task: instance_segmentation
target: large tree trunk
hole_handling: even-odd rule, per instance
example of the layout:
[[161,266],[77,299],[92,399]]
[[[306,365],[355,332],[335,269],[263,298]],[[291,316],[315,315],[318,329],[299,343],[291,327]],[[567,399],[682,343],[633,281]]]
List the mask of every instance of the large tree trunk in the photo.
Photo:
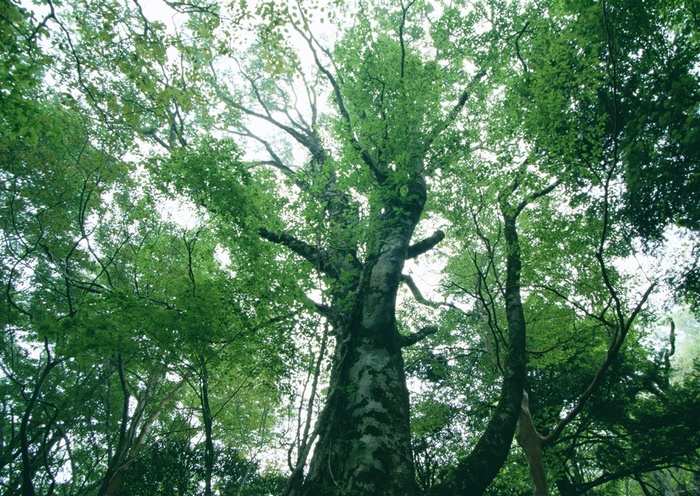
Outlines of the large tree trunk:
[[362,495],[411,495],[416,493],[416,489],[411,452],[409,422],[409,404],[400,345],[395,325],[377,331],[375,336],[370,335],[371,330],[354,321],[354,329],[349,342],[338,348],[338,363],[331,381],[331,387],[324,413],[321,419],[319,440],[316,446],[308,474],[300,494],[305,495],[343,494]]
[[376,496],[417,495],[411,448],[409,400],[402,354],[406,339],[399,334],[395,314],[396,298],[405,260],[411,257],[409,243],[425,202],[425,184],[420,177],[412,185],[417,194],[407,201],[395,194],[396,208],[385,207],[376,220],[376,240],[369,241],[367,259],[356,277],[356,283],[350,292],[336,299],[333,306],[334,324],[337,339],[328,397],[317,427],[319,435],[307,476],[297,494],[307,496],[334,494]]

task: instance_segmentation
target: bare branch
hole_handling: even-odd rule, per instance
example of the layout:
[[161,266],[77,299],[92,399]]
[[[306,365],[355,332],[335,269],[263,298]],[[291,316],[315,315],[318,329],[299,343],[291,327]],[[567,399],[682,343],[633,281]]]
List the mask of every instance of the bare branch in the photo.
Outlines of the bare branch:
[[[306,42],[313,55],[316,66],[326,78],[331,85],[338,109],[347,129],[351,146],[359,153],[363,161],[370,169],[379,183],[386,181],[386,175],[372,157],[367,149],[361,146],[355,137],[352,128],[352,121],[343,99],[339,80],[330,71],[321,61],[317,49],[320,45],[312,33],[304,32],[296,23],[292,23],[293,27]],[[327,54],[328,52],[320,48]]]
[[262,165],[270,165],[276,168],[289,177],[295,176],[295,172],[292,168],[285,164],[281,158],[275,151],[269,141],[266,140],[254,133],[246,126],[241,126],[241,130],[231,130],[232,133],[240,136],[247,137],[256,141],[263,145],[263,146],[272,159],[268,161],[259,161],[255,164]]
[[409,288],[415,299],[415,300],[424,305],[434,308],[437,308],[442,304],[428,300],[423,296],[412,277],[410,275],[402,274],[401,279]]
[[265,108],[265,113],[261,113],[245,106],[236,101],[220,89],[217,89],[217,93],[224,103],[248,115],[265,121],[273,125],[288,134],[299,143],[306,148],[315,156],[324,152],[319,143],[310,136],[303,133],[291,126],[285,124],[272,117],[268,110]]
[[611,328],[615,325],[604,317],[607,312],[596,314],[593,313],[581,304],[576,302],[556,288],[552,286],[544,285],[532,285],[532,287],[544,290],[550,292],[567,303],[567,304],[583,313],[587,316],[598,321],[605,326]]

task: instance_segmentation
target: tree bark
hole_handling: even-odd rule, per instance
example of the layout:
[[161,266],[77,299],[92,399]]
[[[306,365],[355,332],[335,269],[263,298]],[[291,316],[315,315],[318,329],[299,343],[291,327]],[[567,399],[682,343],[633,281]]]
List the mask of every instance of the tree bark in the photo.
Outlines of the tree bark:
[[548,484],[543,459],[543,438],[537,431],[532,420],[531,414],[529,410],[529,401],[527,392],[523,392],[521,411],[518,423],[518,432],[516,436],[516,440],[523,450],[527,458],[533,490],[534,496],[549,496]]
[[204,457],[205,479],[205,483],[204,496],[212,496],[212,479],[215,456],[213,437],[213,418],[210,407],[208,390],[209,390],[208,372],[206,363],[206,359],[202,356],[201,361],[201,370],[200,385],[202,416],[205,434],[205,452]]
[[409,243],[424,206],[426,194],[424,181],[421,176],[412,183],[412,195],[399,195],[397,190],[390,197],[394,203],[386,206],[370,228],[376,239],[368,240],[368,255],[352,286],[347,283],[348,273],[341,282],[342,294],[336,293],[332,306],[333,322],[337,339],[328,397],[317,424],[318,438],[307,476],[296,494],[305,496],[336,495],[381,496],[411,496],[417,494],[411,447],[409,399],[402,354],[405,338],[399,334],[395,315],[396,299],[405,261],[411,254],[421,252],[418,248],[409,249]]
[[504,220],[504,234],[506,245],[506,282],[504,294],[508,329],[508,343],[505,360],[503,381],[497,406],[484,432],[471,453],[459,462],[457,467],[444,482],[436,486],[429,494],[437,496],[481,495],[499,472],[508,455],[521,409],[521,403],[526,371],[526,327],[520,289],[521,260],[516,222],[522,207],[512,208],[501,198],[501,209]]

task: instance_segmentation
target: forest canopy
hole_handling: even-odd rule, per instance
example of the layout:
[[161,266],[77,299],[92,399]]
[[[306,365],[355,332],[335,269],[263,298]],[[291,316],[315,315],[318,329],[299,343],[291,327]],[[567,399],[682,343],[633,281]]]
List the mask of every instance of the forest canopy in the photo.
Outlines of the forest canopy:
[[0,360],[0,493],[7,495],[278,495],[313,496],[562,495],[691,495],[700,493],[700,159],[700,2],[696,0],[389,0],[230,0],[0,0],[0,280],[2,284]]

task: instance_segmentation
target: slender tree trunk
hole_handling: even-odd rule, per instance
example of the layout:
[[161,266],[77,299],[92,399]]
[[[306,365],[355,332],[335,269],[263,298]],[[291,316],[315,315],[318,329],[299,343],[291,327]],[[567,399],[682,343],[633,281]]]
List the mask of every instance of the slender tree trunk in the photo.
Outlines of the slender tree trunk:
[[[129,426],[129,404],[131,397],[124,370],[124,362],[123,357],[120,353],[117,357],[118,373],[123,397],[119,439],[114,455],[110,459],[102,484],[98,492],[98,496],[109,496],[116,493],[122,482],[129,449],[133,436],[133,431]],[[132,423],[136,421],[132,418]]]
[[204,425],[205,435],[205,454],[204,458],[205,472],[205,496],[212,496],[212,480],[213,468],[215,457],[213,439],[213,419],[209,403],[208,388],[208,373],[205,358],[201,359],[201,397],[202,417]]
[[[504,289],[505,307],[508,329],[508,342],[504,366],[504,375],[498,403],[484,432],[471,453],[460,461],[456,469],[445,481],[434,488],[430,494],[436,496],[481,495],[499,472],[509,453],[521,409],[522,396],[526,373],[526,326],[520,288],[520,279],[522,264],[517,228],[517,218],[526,205],[526,201],[521,202],[517,207],[508,204],[507,195],[501,195],[499,199],[500,207],[504,222],[504,235],[506,246],[506,284]],[[512,185],[512,192],[517,188],[517,180]]]
[[23,414],[20,426],[20,446],[22,466],[22,479],[21,492],[22,496],[35,496],[36,494],[33,482],[33,478],[36,471],[36,465],[30,452],[29,429],[29,424],[34,408],[39,400],[43,385],[51,371],[55,367],[60,363],[60,360],[53,360],[47,351],[47,361],[38,378],[24,414]]
[[173,399],[185,382],[184,380],[173,386],[169,393],[165,394],[158,404],[152,407],[151,415],[145,416],[147,407],[151,405],[158,388],[158,384],[164,375],[164,370],[156,370],[152,372],[145,390],[136,399],[136,407],[133,415],[129,415],[131,396],[125,375],[123,357],[119,354],[118,359],[119,376],[123,393],[123,403],[119,442],[114,454],[111,458],[101,486],[98,492],[98,496],[113,496],[118,493],[128,470],[136,460],[139,453],[145,446],[149,431],[156,421],[159,414]]

